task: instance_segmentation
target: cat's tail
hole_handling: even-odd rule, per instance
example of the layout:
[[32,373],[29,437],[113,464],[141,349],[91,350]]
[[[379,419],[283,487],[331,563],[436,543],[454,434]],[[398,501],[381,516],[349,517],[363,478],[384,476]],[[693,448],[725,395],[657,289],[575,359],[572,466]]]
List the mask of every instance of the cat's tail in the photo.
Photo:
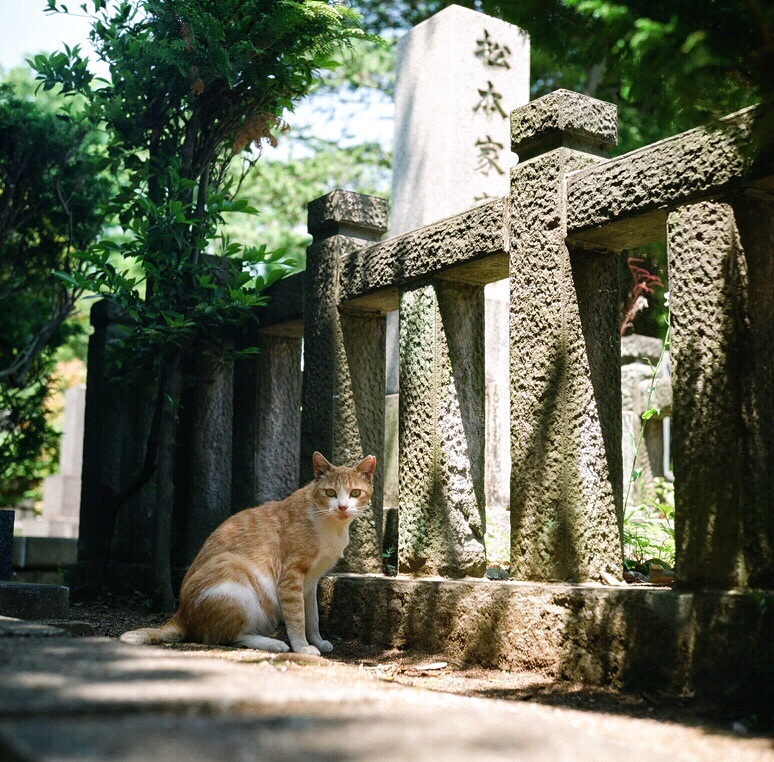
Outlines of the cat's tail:
[[145,628],[128,631],[124,633],[120,636],[120,640],[124,642],[141,645],[147,644],[154,645],[164,643],[174,643],[183,641],[186,636],[186,631],[179,617],[179,613],[175,615],[170,621],[158,628]]

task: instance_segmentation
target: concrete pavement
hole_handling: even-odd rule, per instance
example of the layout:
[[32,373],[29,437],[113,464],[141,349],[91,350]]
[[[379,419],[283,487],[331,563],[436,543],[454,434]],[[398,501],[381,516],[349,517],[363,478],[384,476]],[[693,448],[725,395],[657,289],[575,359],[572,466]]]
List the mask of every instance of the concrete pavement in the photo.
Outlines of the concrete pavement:
[[373,672],[312,656],[300,663],[271,659],[263,652],[242,650],[188,651],[132,646],[107,638],[73,638],[42,625],[1,620],[0,625],[0,760],[191,760],[450,760],[610,760],[667,756],[671,760],[725,759],[774,760],[769,740],[708,734],[697,728],[526,703],[458,696],[384,682]]

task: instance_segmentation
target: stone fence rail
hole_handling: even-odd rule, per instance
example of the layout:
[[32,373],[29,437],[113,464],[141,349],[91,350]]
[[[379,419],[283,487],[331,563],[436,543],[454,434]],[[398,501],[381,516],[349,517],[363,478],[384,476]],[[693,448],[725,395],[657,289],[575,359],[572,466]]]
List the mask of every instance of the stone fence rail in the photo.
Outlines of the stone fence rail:
[[[510,290],[511,579],[527,581],[598,581],[604,573],[620,576],[622,565],[622,475],[618,255],[636,245],[663,240],[668,251],[671,310],[672,447],[676,488],[677,581],[684,586],[774,588],[774,484],[768,432],[772,431],[772,249],[774,245],[774,182],[747,154],[754,109],[610,160],[603,155],[616,141],[615,106],[561,89],[511,113],[512,147],[522,161],[511,170],[511,193],[422,228],[387,239],[387,202],[338,189],[309,204],[310,245],[306,271],[273,285],[270,304],[260,312],[258,358],[219,369],[189,399],[179,494],[173,563],[184,569],[209,531],[231,512],[263,500],[280,498],[310,478],[311,454],[317,449],[337,463],[384,452],[386,312],[399,309],[399,500],[397,546],[399,571],[422,576],[482,576],[486,570],[484,471],[484,285],[508,277]],[[137,447],[108,444],[108,437],[135,441],[148,411],[140,401],[110,395],[103,357],[116,321],[98,304],[93,317],[79,555],[86,562],[100,552],[100,484],[131,472],[141,457]],[[392,537],[382,509],[383,481],[378,476],[373,499],[373,521],[355,522],[342,569],[362,573],[381,572]],[[113,563],[119,574],[140,573],[148,553],[141,494],[116,527]]]

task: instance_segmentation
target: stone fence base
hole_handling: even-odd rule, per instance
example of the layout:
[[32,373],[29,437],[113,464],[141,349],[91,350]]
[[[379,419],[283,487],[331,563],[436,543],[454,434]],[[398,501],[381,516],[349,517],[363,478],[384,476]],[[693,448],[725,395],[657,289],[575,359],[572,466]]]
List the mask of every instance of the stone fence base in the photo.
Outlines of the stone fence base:
[[763,702],[774,685],[774,593],[694,592],[647,588],[608,588],[590,585],[546,584],[481,580],[416,579],[344,574],[325,577],[320,584],[321,628],[325,636],[440,654],[465,664],[521,670],[537,670],[554,677],[594,684],[675,693],[694,692],[725,700]]

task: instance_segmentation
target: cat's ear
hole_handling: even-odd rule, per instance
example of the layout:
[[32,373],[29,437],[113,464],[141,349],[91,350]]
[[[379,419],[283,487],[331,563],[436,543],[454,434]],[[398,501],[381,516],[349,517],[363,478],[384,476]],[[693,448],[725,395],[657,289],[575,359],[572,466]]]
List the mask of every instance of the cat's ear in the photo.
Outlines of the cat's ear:
[[372,455],[369,455],[362,460],[355,468],[359,472],[368,479],[372,478],[374,472],[376,467],[376,457]]
[[314,451],[312,458],[315,479],[318,479],[329,472],[333,467],[331,463],[329,463],[321,453]]

